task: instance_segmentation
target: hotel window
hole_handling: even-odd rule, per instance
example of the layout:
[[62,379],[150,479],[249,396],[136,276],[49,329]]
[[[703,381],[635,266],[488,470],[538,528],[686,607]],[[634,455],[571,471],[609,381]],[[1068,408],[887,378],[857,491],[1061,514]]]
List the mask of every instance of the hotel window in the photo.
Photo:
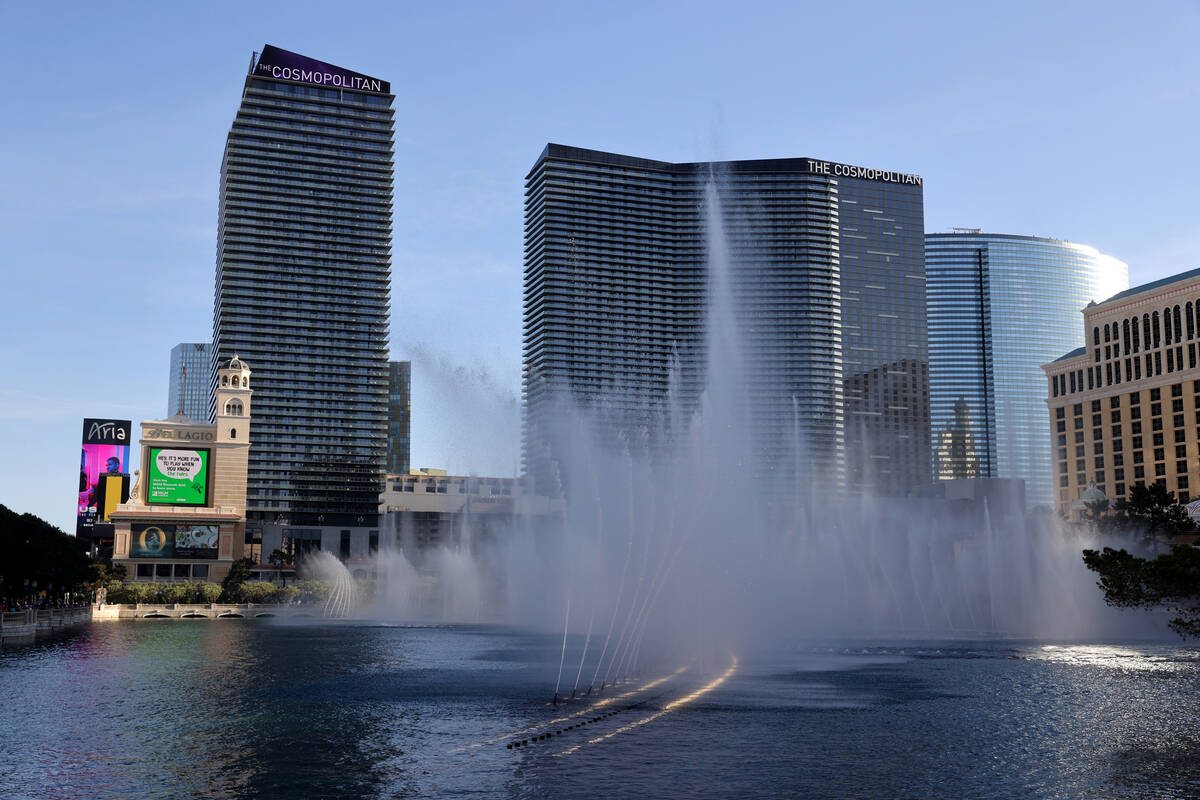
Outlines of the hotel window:
[[1144,471],[1144,467],[1140,466],[1135,466],[1134,471],[1134,476],[1136,480],[1144,479],[1145,476]]
[[1122,483],[1117,483],[1115,489],[1116,496],[1120,497],[1125,494],[1125,485]]
[[1180,444],[1175,447],[1175,457],[1178,459],[1182,459],[1186,458],[1186,444]]
[[1165,475],[1165,463],[1156,463],[1155,466],[1155,475],[1156,477]]

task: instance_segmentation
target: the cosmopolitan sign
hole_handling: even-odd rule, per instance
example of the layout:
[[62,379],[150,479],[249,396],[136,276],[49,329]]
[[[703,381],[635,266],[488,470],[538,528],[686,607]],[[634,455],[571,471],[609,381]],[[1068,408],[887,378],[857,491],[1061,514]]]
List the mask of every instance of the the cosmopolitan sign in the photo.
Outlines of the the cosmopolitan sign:
[[268,45],[266,45],[258,59],[254,74],[284,80],[371,92],[390,93],[390,83]]
[[891,171],[881,170],[811,159],[805,159],[809,173],[843,177],[857,178],[887,182],[916,185],[922,185],[922,176]]

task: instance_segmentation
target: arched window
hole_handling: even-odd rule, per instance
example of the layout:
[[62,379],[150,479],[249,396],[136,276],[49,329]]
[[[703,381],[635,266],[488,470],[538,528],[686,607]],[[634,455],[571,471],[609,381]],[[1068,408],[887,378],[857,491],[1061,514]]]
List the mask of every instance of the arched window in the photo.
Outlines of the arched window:
[[1122,324],[1123,355],[1129,355],[1131,346],[1130,324],[1128,319],[1125,319]]
[[1140,351],[1139,322],[1137,317],[1133,317],[1131,326],[1133,350],[1134,354]]
[[222,376],[222,386],[227,386],[228,384],[228,376],[226,375],[227,376]]
[[242,387],[247,389],[248,385],[248,380],[245,376],[242,379]]
[[1100,342],[1100,332],[1098,327],[1094,327],[1093,332],[1093,343],[1097,346]]
[[1170,306],[1163,309],[1163,315],[1162,319],[1164,344],[1168,345],[1172,345],[1172,335],[1171,312]]
[[1181,310],[1178,304],[1172,308],[1172,319],[1174,331],[1174,339],[1177,343],[1182,341]]
[[1148,313],[1144,313],[1142,318],[1143,324],[1143,349],[1147,350],[1152,348],[1152,337],[1150,321],[1150,317]]
[[1151,316],[1152,323],[1153,345],[1156,348],[1161,346],[1161,329],[1159,315],[1158,311],[1154,311]]
[[1186,302],[1185,311],[1187,338],[1189,340],[1195,339],[1195,330],[1193,312],[1193,302]]
[[1104,334],[1104,342],[1106,343],[1110,342],[1110,326],[1106,323],[1103,328]]
[[230,431],[230,438],[232,439],[236,439],[237,433],[237,432],[236,428],[231,428]]

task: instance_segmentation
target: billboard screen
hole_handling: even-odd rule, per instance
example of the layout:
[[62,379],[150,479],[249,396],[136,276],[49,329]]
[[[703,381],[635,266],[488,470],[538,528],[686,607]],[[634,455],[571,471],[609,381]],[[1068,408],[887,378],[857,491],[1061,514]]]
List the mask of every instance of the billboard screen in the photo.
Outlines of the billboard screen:
[[147,476],[146,503],[156,505],[177,505],[206,506],[208,500],[210,451],[206,449],[181,449],[152,447],[147,450],[148,457],[144,470]]
[[[103,482],[102,477],[108,475],[127,475],[129,471],[129,455],[132,423],[128,420],[95,419],[86,418],[83,425],[77,512],[77,535],[91,535],[98,518],[98,503],[101,499]],[[127,500],[126,494],[119,502]]]
[[178,558],[193,558],[216,559],[219,536],[219,525],[176,524],[175,528],[174,541],[174,555]]
[[161,558],[216,559],[218,550],[219,526],[215,524],[179,524],[153,523],[153,524],[131,524],[130,558]]
[[135,558],[150,558],[171,557],[173,553],[175,526],[167,524],[160,525],[154,524],[132,524],[131,528],[130,557]]

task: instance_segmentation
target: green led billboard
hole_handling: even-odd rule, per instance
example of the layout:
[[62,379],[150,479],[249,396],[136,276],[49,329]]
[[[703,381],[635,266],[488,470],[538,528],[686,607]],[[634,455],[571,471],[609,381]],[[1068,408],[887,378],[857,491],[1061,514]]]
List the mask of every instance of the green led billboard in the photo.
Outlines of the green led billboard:
[[145,502],[151,505],[182,505],[203,506],[207,505],[209,490],[209,461],[210,451],[206,449],[171,449],[150,447],[148,451],[146,473],[148,477]]

